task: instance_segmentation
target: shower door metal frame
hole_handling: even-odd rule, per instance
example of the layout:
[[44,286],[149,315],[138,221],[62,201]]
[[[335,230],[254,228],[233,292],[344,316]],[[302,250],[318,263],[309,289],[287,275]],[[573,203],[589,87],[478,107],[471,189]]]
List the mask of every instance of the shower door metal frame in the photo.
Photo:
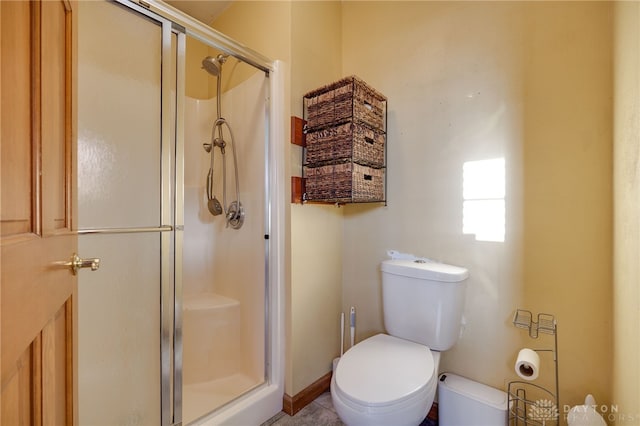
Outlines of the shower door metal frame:
[[[182,258],[184,215],[183,205],[184,201],[183,167],[184,155],[184,119],[183,115],[185,91],[184,64],[186,49],[185,40],[187,35],[196,39],[206,45],[221,51],[264,72],[267,79],[276,71],[276,64],[270,59],[230,38],[161,1],[151,0],[132,0],[173,22],[183,30],[178,40],[177,109],[176,135],[175,230],[175,283],[173,353],[174,357],[172,386],[173,394],[173,424],[182,424],[182,295],[183,288],[182,277]],[[281,340],[274,343],[272,327],[284,328],[282,320],[276,310],[284,310],[279,301],[283,298],[278,286],[272,286],[282,275],[280,264],[272,265],[272,248],[279,258],[284,254],[281,245],[283,229],[282,218],[273,216],[272,204],[282,198],[282,193],[271,187],[271,183],[282,184],[284,179],[277,170],[272,168],[277,163],[275,154],[277,150],[273,143],[275,131],[272,127],[272,120],[279,118],[272,115],[272,89],[275,85],[270,81],[265,100],[265,131],[264,148],[265,156],[264,209],[264,299],[264,352],[263,383],[247,393],[251,393],[268,385],[276,383],[283,388],[283,374],[281,365],[274,365],[272,358],[274,346],[283,347]],[[219,411],[222,407],[213,409],[214,413]],[[272,229],[272,224],[276,224],[276,229]],[[167,381],[163,375],[163,384]]]
[[185,30],[181,26],[182,30],[178,35],[176,74],[176,141],[175,154],[176,158],[175,167],[175,204],[174,208],[176,228],[174,246],[175,251],[174,260],[174,289],[173,322],[171,326],[173,333],[173,363],[169,385],[173,394],[173,402],[170,408],[173,413],[173,424],[182,425],[182,372],[183,356],[182,321],[183,266],[184,228],[184,129],[185,85],[186,41]]
[[234,57],[268,74],[275,70],[274,62],[267,57],[219,32],[162,1],[152,0],[131,0],[185,28],[186,34],[196,39],[209,46],[220,50],[224,53]]
[[[177,248],[181,246],[183,225],[182,209],[178,208],[183,202],[182,186],[183,166],[182,146],[183,142],[183,115],[184,69],[184,63],[186,46],[184,29],[170,20],[128,0],[109,0],[155,22],[161,27],[161,76],[161,129],[160,152],[161,167],[160,226],[128,228],[78,229],[78,234],[160,233],[161,278],[160,287],[160,360],[161,370],[160,393],[161,425],[166,426],[174,424],[174,414],[173,387],[175,360],[173,356],[174,348],[174,320],[177,283],[178,267],[181,273],[181,256],[176,256]],[[174,56],[172,41],[172,35],[176,35],[176,51]],[[175,81],[171,81],[172,67],[175,67]]]
[[[284,296],[280,283],[284,275],[282,259],[284,255],[284,218],[278,210],[275,214],[272,209],[273,203],[283,204],[286,200],[283,187],[285,179],[284,168],[275,143],[284,137],[284,127],[272,124],[284,120],[272,107],[285,101],[281,95],[272,93],[274,87],[284,87],[281,65],[161,1],[153,0],[110,0],[159,22],[162,27],[162,80],[161,115],[172,120],[162,120],[161,139],[162,176],[161,215],[161,226],[141,229],[83,230],[87,234],[98,233],[161,232],[161,340],[161,426],[182,425],[182,278],[183,266],[182,251],[184,240],[184,117],[186,35],[190,36],[209,46],[220,50],[264,72],[266,78],[276,75],[276,81],[269,82],[265,104],[265,193],[264,208],[265,244],[264,275],[265,319],[264,330],[265,346],[264,383],[247,393],[251,393],[275,383],[280,403],[284,389],[284,372],[283,357],[274,363],[273,356],[275,350],[284,351],[283,333],[284,329]],[[165,77],[173,75],[171,66],[175,66],[175,83]],[[176,52],[172,51],[172,35],[176,35]],[[272,261],[274,253],[278,261]],[[176,127],[172,133],[172,123]]]

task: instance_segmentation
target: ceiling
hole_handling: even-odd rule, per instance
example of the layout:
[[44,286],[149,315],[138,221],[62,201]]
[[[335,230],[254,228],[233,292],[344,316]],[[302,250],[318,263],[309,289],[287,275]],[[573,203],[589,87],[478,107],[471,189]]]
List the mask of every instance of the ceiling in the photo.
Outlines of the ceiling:
[[208,25],[226,9],[231,4],[232,0],[164,0],[169,4],[187,14]]

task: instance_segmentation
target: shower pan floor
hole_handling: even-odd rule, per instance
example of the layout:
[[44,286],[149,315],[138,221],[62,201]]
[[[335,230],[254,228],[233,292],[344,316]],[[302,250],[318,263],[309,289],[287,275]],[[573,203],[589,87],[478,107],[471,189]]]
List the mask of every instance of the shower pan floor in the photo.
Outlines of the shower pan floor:
[[227,403],[258,385],[255,380],[241,373],[237,373],[226,377],[207,382],[185,385],[183,388],[183,423],[187,424],[223,405]]

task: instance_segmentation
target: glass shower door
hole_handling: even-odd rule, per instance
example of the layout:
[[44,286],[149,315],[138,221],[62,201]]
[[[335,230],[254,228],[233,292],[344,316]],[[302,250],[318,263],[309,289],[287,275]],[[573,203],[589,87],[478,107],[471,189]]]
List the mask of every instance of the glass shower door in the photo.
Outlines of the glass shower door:
[[161,305],[163,301],[163,291],[173,278],[172,227],[163,225],[171,222],[171,163],[166,145],[166,125],[161,121],[166,107],[167,85],[163,81],[163,62],[171,59],[166,56],[167,30],[163,24],[113,2],[79,2],[78,73],[78,213],[79,251],[101,259],[100,269],[90,273],[80,272],[78,328],[79,423],[89,425],[157,425],[169,423],[163,394],[161,372],[166,359],[161,357],[162,335]]
[[[216,100],[184,102],[184,29],[127,0],[80,2],[78,61],[78,224],[80,249],[84,256],[101,258],[100,270],[80,273],[79,289],[79,423],[90,425],[166,425],[220,414],[243,395],[268,386],[267,356],[269,249],[269,221],[267,167],[267,113],[269,86],[265,73],[255,73],[223,95],[223,109],[237,139],[240,191],[247,215],[240,231],[226,228],[223,215],[216,221],[201,204],[207,170],[199,166],[204,157],[201,142],[209,137],[215,112],[204,107]],[[230,59],[226,69],[230,76],[245,66]],[[182,132],[186,135],[184,182],[182,168]],[[195,123],[182,123],[182,112]]]

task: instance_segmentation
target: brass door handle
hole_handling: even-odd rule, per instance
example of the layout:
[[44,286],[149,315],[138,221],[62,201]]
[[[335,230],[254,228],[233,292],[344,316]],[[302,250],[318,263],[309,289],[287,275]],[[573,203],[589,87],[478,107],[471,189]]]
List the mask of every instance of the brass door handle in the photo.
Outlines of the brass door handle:
[[92,271],[96,271],[100,265],[100,258],[93,258],[81,259],[78,255],[74,253],[69,262],[64,263],[65,266],[69,266],[71,269],[73,274],[76,275],[78,270],[82,268],[91,268]]

